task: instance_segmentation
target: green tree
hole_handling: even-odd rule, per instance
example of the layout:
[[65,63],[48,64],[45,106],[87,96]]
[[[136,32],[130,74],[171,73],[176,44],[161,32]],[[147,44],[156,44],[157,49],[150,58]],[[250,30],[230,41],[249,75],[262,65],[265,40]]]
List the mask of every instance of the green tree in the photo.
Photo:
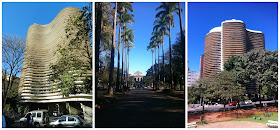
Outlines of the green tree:
[[210,100],[217,98],[215,99],[220,99],[223,101],[224,107],[224,112],[225,110],[225,105],[226,105],[228,100],[231,99],[235,99],[240,100],[245,93],[245,88],[239,84],[238,84],[237,80],[237,76],[235,73],[226,71],[222,71],[218,73],[207,82],[207,88],[205,92],[206,94],[206,98],[208,98]]
[[[128,66],[124,66],[126,65],[127,58],[126,54],[128,53],[123,51],[127,51],[127,49],[125,49],[126,42],[125,39],[123,39],[121,40],[123,44],[122,51],[122,66],[121,81],[122,86],[124,87],[125,80],[126,82],[127,80],[127,76],[128,78],[126,68]],[[132,14],[130,14],[128,10],[124,10],[123,15],[122,22],[123,30],[123,34],[121,35],[127,35],[125,34],[124,34],[126,30],[128,24],[133,25],[131,24],[135,22],[133,18],[135,16]],[[133,8],[129,9],[130,10],[131,10],[132,13],[134,11],[130,9],[132,9]]]
[[[95,50],[96,55],[94,56],[96,57],[95,61],[96,67],[95,71],[96,71],[95,77],[96,79],[95,81],[96,87],[96,91],[97,89],[99,83],[104,85],[109,83],[109,76],[108,78],[109,73],[110,53],[111,48],[112,44],[113,26],[114,12],[110,3],[106,2],[96,2],[96,12],[95,10],[96,15],[95,19],[96,29],[95,35],[97,35],[98,32],[100,33],[100,40],[99,50],[98,48],[98,44],[99,42],[95,42],[96,45]],[[101,28],[100,32],[97,29],[98,29],[97,26],[98,25],[100,24]],[[99,20],[97,20],[100,15],[101,14],[101,21]],[[95,41],[96,40],[98,39],[97,36],[96,37]],[[98,15],[97,13],[99,12],[100,14]],[[97,53],[98,51],[98,55]],[[97,72],[98,70],[98,74]]]
[[170,75],[170,88],[173,89],[174,89],[173,86],[173,77],[172,79],[173,75],[172,64],[171,65],[172,61],[172,56],[171,51],[172,53],[171,49],[172,51],[171,44],[171,26],[174,27],[174,21],[173,23],[174,18],[173,13],[176,12],[177,8],[176,3],[168,2],[162,2],[160,6],[157,8],[156,9],[156,10],[160,10],[161,9],[161,11],[159,11],[156,15],[157,18],[161,18],[162,21],[168,21],[169,23],[169,57],[170,63],[169,67]]
[[224,70],[229,71],[231,71],[235,69],[236,68],[235,64],[238,60],[238,57],[236,56],[231,56],[228,60],[228,61],[224,63]]
[[[125,44],[126,52],[125,56],[126,54],[126,60],[125,64],[126,72],[125,70],[126,75],[125,73],[126,77],[126,83],[129,79],[129,75],[128,64],[129,61],[128,60],[130,47],[133,47],[134,37],[135,39],[134,33],[133,35],[134,30],[130,28],[125,28],[124,32],[122,36],[122,40]],[[127,83],[126,84],[127,86]]]
[[[183,28],[181,13],[183,13],[183,11],[180,6],[180,2],[178,2],[178,12],[175,12],[178,14],[180,21],[180,27],[181,41],[181,54],[183,58],[184,61],[183,64],[185,67],[185,37],[184,28],[183,30],[184,26]],[[183,72],[185,72],[184,70]]]
[[[50,76],[50,81],[61,82],[56,85],[62,91],[64,96],[68,96],[70,94],[74,94],[78,92],[88,92],[92,90],[92,76],[91,72],[92,68],[92,40],[91,42],[92,36],[92,3],[88,4],[76,15],[70,16],[67,23],[65,30],[66,34],[66,41],[63,45],[59,45],[57,50],[60,55],[56,63],[51,65],[52,73]],[[87,77],[85,78],[91,81],[87,81],[87,87],[80,87],[71,92],[69,88],[68,90],[69,81],[77,80],[81,80],[74,75],[77,75]],[[75,87],[74,82],[73,82],[71,87]],[[71,75],[73,76],[68,76]]]
[[181,51],[180,51],[182,47],[181,44],[182,40],[181,35],[180,36],[178,32],[177,36],[176,41],[172,46],[173,62],[172,61],[173,68],[174,72],[173,70],[174,76],[174,85],[175,87],[179,85],[180,85],[179,89],[182,90],[183,90],[184,82],[185,73],[184,70],[185,66],[184,65],[184,60],[182,54],[181,56]]
[[274,97],[274,99],[277,99],[278,91],[278,51],[276,51],[260,50],[256,49],[249,52],[239,57],[237,62],[234,65],[236,66],[235,71],[236,72],[238,77],[243,84],[255,83],[257,85],[260,103],[261,105],[261,95],[264,95],[270,97]]
[[[162,69],[164,73],[164,44],[163,39],[164,41],[164,35],[170,36],[169,35],[167,31],[169,29],[168,24],[168,22],[163,20],[161,19],[163,18],[159,18],[155,20],[154,25],[153,32],[160,32],[159,36],[161,34],[162,36],[161,37],[162,53],[162,59],[163,65]],[[163,72],[163,80],[165,83],[165,76]]]
[[[132,26],[132,22],[135,22],[133,18],[135,16],[131,14],[128,14],[128,11],[133,12],[133,7],[132,9],[131,3],[127,2],[120,2],[118,7],[117,14],[118,12],[118,16],[119,22],[118,20],[119,28],[119,34],[118,51],[118,66],[117,79],[117,83],[116,85],[117,91],[120,91],[120,81],[119,81],[120,79],[122,84],[123,78],[123,58],[122,61],[122,68],[121,79],[119,78],[120,76],[119,67],[120,69],[120,54],[121,38],[121,34],[122,36],[121,30],[125,24],[126,23],[131,24]],[[124,44],[123,45],[124,47]]]

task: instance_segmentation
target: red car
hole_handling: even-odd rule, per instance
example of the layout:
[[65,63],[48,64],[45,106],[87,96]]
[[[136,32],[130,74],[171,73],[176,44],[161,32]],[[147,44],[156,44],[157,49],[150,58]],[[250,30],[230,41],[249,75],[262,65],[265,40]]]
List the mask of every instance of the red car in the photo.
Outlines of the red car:
[[227,104],[230,106],[236,106],[237,105],[237,101],[232,101],[234,102]]

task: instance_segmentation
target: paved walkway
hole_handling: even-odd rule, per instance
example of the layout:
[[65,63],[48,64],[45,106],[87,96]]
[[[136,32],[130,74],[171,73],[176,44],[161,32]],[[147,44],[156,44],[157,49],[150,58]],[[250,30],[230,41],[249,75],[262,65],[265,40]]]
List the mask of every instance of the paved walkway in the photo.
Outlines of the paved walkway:
[[227,121],[229,122],[224,122],[212,123],[200,126],[197,127],[199,128],[269,128],[265,125],[267,124],[256,123],[254,122],[240,121]]
[[185,118],[184,107],[185,109],[184,99],[182,99],[161,94],[148,90],[143,90],[135,89],[126,94],[121,96],[116,102],[111,104],[104,107],[100,110],[96,110],[96,116],[95,120],[96,124],[96,128],[174,128],[178,127],[185,128]]

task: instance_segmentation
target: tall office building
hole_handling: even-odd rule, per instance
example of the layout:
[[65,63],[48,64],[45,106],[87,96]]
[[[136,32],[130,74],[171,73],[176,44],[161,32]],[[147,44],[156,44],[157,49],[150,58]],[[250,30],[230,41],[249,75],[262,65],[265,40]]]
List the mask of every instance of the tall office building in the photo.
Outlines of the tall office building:
[[[55,111],[59,112],[64,111],[68,108],[71,109],[70,114],[79,114],[86,111],[87,117],[91,118],[92,110],[92,94],[90,91],[89,93],[71,94],[67,97],[63,96],[61,90],[56,88],[56,83],[49,82],[49,77],[52,72],[50,66],[55,63],[58,59],[60,53],[56,53],[58,46],[70,41],[70,39],[67,39],[65,29],[67,22],[70,18],[70,16],[76,16],[80,14],[80,8],[68,7],[62,10],[56,17],[52,22],[46,25],[42,25],[34,24],[30,26],[27,33],[26,44],[21,74],[20,82],[19,86],[20,86],[19,92],[21,93],[21,102],[27,106],[28,106],[30,110],[35,109],[47,109],[51,113]],[[89,72],[81,77],[77,79],[80,81],[74,81],[77,86],[83,86],[83,79],[85,79],[85,76],[92,76],[90,69]]]
[[238,56],[243,55],[243,54],[248,52],[253,49],[265,49],[265,46],[264,35],[261,31],[257,31],[246,29],[246,25],[242,22],[244,21],[238,20],[233,19],[231,20],[227,20],[223,22],[222,21],[221,27],[216,27],[210,30],[208,34],[206,34],[205,39],[205,45],[203,63],[202,68],[203,68],[202,72],[202,76],[203,78],[207,78],[213,76],[218,72],[222,70],[223,70],[223,66],[226,61],[232,56]]

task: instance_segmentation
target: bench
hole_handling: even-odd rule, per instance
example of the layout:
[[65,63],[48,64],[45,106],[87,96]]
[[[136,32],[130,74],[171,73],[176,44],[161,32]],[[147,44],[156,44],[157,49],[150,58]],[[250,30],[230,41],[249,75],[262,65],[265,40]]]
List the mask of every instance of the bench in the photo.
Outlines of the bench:
[[192,123],[188,123],[187,126],[188,128],[195,127],[196,129],[197,125],[196,122],[190,122]]
[[268,120],[268,123],[266,125],[271,128],[278,128],[278,121]]

